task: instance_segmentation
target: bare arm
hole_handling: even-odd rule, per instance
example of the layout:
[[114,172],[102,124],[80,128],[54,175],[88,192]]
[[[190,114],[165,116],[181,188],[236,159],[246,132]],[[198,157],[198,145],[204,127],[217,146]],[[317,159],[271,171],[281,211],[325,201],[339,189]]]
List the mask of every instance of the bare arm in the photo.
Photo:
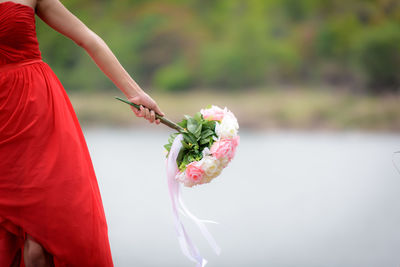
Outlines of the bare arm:
[[59,0],[38,0],[36,10],[37,15],[52,28],[71,39],[80,46],[85,49],[99,67],[128,98],[132,102],[146,106],[147,108],[137,111],[133,109],[136,115],[140,117],[144,117],[153,123],[155,117],[154,111],[159,114],[164,115],[154,100],[144,92],[125,70],[103,40],[63,6]]

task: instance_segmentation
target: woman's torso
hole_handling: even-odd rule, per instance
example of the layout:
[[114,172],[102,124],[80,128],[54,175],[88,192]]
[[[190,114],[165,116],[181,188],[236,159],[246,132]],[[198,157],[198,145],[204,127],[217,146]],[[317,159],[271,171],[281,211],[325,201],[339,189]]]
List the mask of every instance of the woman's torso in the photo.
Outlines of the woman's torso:
[[36,35],[35,17],[35,13],[34,9],[31,5],[33,1],[19,2],[4,1],[0,3],[0,66],[10,64],[33,60],[41,59],[41,54],[39,50],[39,46]]
[[[12,2],[20,4],[26,5],[30,7],[35,10],[35,8],[37,4],[37,0],[12,0]],[[0,0],[0,3],[6,2],[10,2],[10,0],[3,1],[5,0]]]

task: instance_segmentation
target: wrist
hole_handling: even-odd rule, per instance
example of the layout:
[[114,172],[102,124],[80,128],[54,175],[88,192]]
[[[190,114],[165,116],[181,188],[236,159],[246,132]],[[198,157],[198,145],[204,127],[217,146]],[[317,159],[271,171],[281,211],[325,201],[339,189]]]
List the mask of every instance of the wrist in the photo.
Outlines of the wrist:
[[132,98],[137,96],[143,93],[143,90],[134,82],[128,82],[124,87],[123,92],[126,96],[128,98]]

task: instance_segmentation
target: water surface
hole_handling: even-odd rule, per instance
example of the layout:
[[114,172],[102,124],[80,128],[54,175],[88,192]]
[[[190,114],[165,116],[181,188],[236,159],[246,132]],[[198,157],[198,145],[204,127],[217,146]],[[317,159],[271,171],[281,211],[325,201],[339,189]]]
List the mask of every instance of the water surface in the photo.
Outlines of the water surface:
[[[392,162],[393,152],[400,150],[400,135],[351,133],[333,133],[241,132],[241,142],[236,157],[222,175],[210,184],[183,190],[183,197],[189,209],[200,218],[218,221],[220,225],[209,225],[210,230],[223,250],[220,256],[215,256],[195,227],[184,218],[187,229],[209,262],[207,266],[298,267],[338,267],[391,267],[400,265],[400,175],[395,169]],[[165,174],[163,145],[167,140],[169,132],[151,130],[127,129],[86,129],[85,133],[98,179],[108,222],[110,240],[115,266],[121,267],[144,266],[195,266],[182,255],[175,234]],[[400,155],[396,160],[400,166]]]

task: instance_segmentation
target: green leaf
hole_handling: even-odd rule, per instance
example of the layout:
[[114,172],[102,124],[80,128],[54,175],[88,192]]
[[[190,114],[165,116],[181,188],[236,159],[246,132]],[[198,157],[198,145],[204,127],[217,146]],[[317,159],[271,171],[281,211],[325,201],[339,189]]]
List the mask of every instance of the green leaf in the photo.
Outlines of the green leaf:
[[201,132],[202,128],[202,124],[198,124],[198,125],[194,133],[193,133],[197,140],[200,140]]
[[169,152],[171,148],[172,144],[167,144],[163,146],[165,147],[164,148]]
[[187,158],[189,163],[195,161],[195,159],[193,155],[192,154],[188,154],[188,157]]
[[191,154],[187,153],[184,156],[182,153],[182,160],[178,162],[177,160],[177,165],[178,165],[180,170],[182,171],[186,169],[186,164],[187,166],[190,162],[189,159],[189,155]]
[[193,118],[198,122],[201,123],[203,120],[202,114],[199,112],[197,112],[194,116]]
[[171,145],[172,144],[178,134],[179,133],[174,133],[170,135],[168,141]]
[[207,121],[203,124],[203,128],[206,128],[211,130],[214,131],[215,129],[216,122],[214,121]]
[[[177,163],[179,170],[184,171],[187,165],[194,161],[200,161],[203,157],[202,152],[204,148],[211,147],[212,143],[214,142],[213,138],[215,135],[215,129],[216,121],[209,121],[204,119],[200,112],[198,112],[192,117],[187,115],[183,116],[185,117],[178,125],[182,127],[186,130],[183,134],[182,147],[177,158]],[[169,143],[165,147],[170,149],[171,145],[178,134],[177,132],[169,137]]]
[[208,138],[204,138],[206,139],[201,139],[200,141],[200,145],[204,145],[209,143],[210,141],[210,139]]
[[206,138],[215,134],[214,131],[211,130],[211,129],[208,129],[204,130],[201,134],[201,138],[203,138],[201,139]]
[[195,119],[191,118],[189,119],[188,119],[187,123],[187,127],[188,131],[194,134],[195,133],[197,129],[199,124]]
[[185,119],[180,122],[176,124],[178,124],[178,125],[184,128],[187,128],[187,120]]
[[191,148],[191,146],[183,140],[181,142],[184,148],[188,149],[189,151]]
[[200,161],[203,157],[203,154],[200,152],[199,152],[196,157],[196,161]]
[[183,161],[183,160],[185,156],[185,150],[183,149],[182,148],[178,154],[176,162],[177,162],[177,166],[180,166]]
[[197,142],[196,138],[192,135],[194,134],[189,133],[185,133],[184,135],[183,133],[183,137],[186,143],[196,144]]

